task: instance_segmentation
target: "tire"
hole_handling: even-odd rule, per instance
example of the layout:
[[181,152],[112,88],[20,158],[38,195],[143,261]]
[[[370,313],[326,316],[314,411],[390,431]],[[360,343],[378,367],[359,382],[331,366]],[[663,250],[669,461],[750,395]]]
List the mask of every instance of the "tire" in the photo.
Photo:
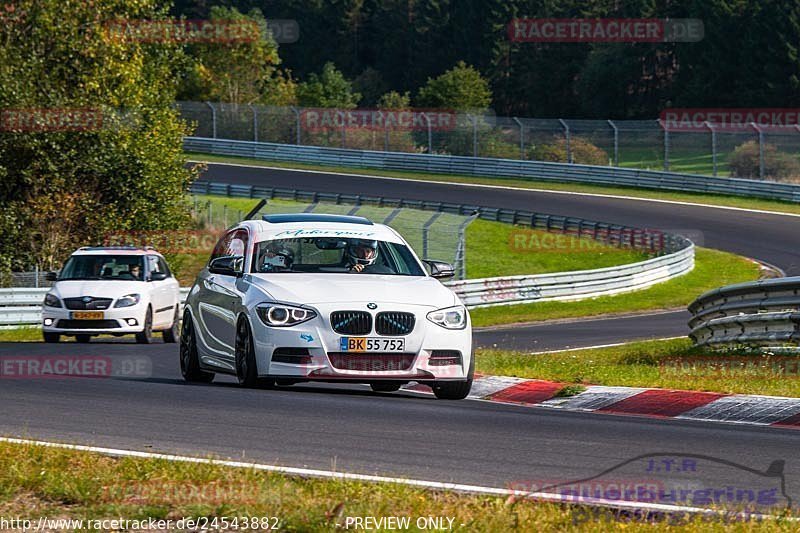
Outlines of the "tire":
[[243,317],[238,320],[237,326],[235,346],[235,358],[236,374],[239,384],[245,387],[252,388],[260,385],[255,357],[255,350],[252,335],[248,321]]
[[56,333],[47,332],[43,332],[43,339],[45,343],[58,343],[60,340],[60,334]]
[[434,382],[432,386],[433,392],[437,399],[448,400],[462,400],[468,396],[472,386],[474,376],[475,356],[473,351],[471,358],[467,379],[463,381],[443,382]]
[[180,335],[179,324],[179,312],[176,307],[173,322],[169,329],[163,331],[162,335],[164,343],[176,343]]
[[142,332],[136,334],[136,342],[140,344],[148,344],[152,342],[152,308],[148,307],[146,315]]
[[386,381],[382,381],[380,382],[374,382],[370,383],[371,389],[375,392],[382,393],[386,393],[398,391],[402,386],[402,382]]
[[184,318],[180,338],[180,362],[181,372],[185,381],[189,382],[210,383],[215,377],[214,373],[204,371],[200,369],[199,360],[196,343],[196,339],[193,327],[193,323],[187,312]]
[[89,343],[91,338],[91,336],[86,334],[80,334],[75,336],[76,340],[76,342],[81,343]]

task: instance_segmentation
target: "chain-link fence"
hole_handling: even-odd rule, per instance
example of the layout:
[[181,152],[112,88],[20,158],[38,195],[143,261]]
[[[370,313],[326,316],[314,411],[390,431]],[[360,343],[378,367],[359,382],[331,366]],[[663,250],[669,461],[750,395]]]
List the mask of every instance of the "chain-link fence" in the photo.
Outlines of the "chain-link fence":
[[25,272],[14,272],[4,273],[0,275],[0,287],[31,287],[36,288],[52,286],[52,282],[46,280],[46,272],[38,270],[39,269]]
[[[382,207],[373,205],[356,205],[327,202],[304,203],[276,199],[268,202],[254,218],[259,219],[262,215],[278,213],[319,213],[363,216],[375,222],[388,225],[400,233],[422,259],[440,260],[453,264],[456,270],[456,279],[466,279],[466,263],[465,230],[475,217],[449,213],[433,212],[407,208]],[[203,197],[193,196],[193,213],[196,220],[208,227],[226,228],[241,220],[244,216],[243,210],[230,208],[222,199],[209,200]]]
[[461,114],[438,110],[411,110],[407,111],[315,109],[202,102],[178,102],[177,106],[182,116],[193,125],[193,136],[198,137],[397,152],[411,152],[602,165],[792,182],[800,182],[800,126],[763,126],[752,124],[722,128],[709,123],[688,129],[668,129],[661,120],[599,120],[543,119]]

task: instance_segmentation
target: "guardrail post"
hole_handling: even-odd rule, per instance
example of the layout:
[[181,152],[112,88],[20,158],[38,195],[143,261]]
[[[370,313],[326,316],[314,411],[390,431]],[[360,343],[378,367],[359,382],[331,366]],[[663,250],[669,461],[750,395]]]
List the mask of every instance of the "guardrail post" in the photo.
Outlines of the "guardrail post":
[[619,166],[619,136],[617,127],[612,120],[607,120],[608,124],[610,125],[613,130],[614,140],[614,156],[613,162],[614,160],[614,166]]
[[669,157],[670,141],[668,128],[662,120],[658,118],[658,124],[662,127],[664,134],[663,140],[664,154],[664,160],[663,167],[665,171],[669,171]]
[[252,104],[248,104],[248,106],[251,110],[253,114],[253,141],[258,143],[258,116],[256,108]]
[[707,121],[703,124],[711,131],[712,156],[713,176],[717,177],[717,138],[716,131],[713,126],[710,122]]
[[339,110],[336,114],[340,114],[342,119],[341,136],[341,146],[342,148],[346,148],[346,119],[345,115],[343,111]]
[[477,130],[477,119],[470,114],[466,114],[468,120],[472,123],[473,131],[473,157],[478,157],[478,153]]
[[466,250],[465,231],[468,225],[478,217],[477,212],[471,215],[461,223],[458,229],[458,244],[456,258],[456,266],[459,272],[458,279],[466,279]]
[[423,226],[422,236],[423,252],[423,259],[428,259],[429,238],[428,237],[430,226],[441,216],[442,212],[436,212],[426,222]]
[[519,142],[520,146],[520,159],[523,160],[525,159],[525,150],[524,131],[524,127],[521,121],[516,117],[512,117],[512,120],[517,124],[519,128],[519,132],[520,140]]
[[301,123],[300,112],[295,106],[290,106],[291,111],[295,114],[296,120],[296,144],[297,146],[301,145]]
[[759,154],[759,176],[761,180],[765,180],[765,172],[764,149],[764,137],[762,129],[754,122],[751,122],[750,125],[755,129],[758,134]]
[[384,151],[389,152],[389,134],[388,123],[384,119],[383,113],[380,109],[378,112],[380,119],[384,124]]
[[217,116],[215,107],[209,102],[206,101],[205,104],[210,107],[210,108],[212,112],[212,138],[216,139],[217,137]]
[[573,163],[571,148],[570,129],[566,122],[562,119],[558,119],[560,123],[564,129],[565,140],[566,144],[566,150],[567,162],[571,164]]
[[422,112],[421,115],[425,120],[426,122],[428,141],[428,154],[433,154],[432,145],[432,127],[430,119],[427,113]]

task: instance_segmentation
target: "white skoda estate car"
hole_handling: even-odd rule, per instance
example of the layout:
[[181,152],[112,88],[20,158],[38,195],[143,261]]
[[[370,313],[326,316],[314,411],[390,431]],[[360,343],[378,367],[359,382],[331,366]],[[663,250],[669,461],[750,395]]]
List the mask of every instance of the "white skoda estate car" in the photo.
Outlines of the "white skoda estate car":
[[72,254],[58,274],[50,273],[47,278],[55,283],[43,302],[43,333],[45,342],[58,342],[61,336],[75,336],[78,342],[88,342],[91,336],[102,334],[122,335],[135,334],[138,343],[150,343],[154,331],[161,331],[165,342],[177,342],[179,329],[180,307],[179,283],[171,273],[163,256],[151,248],[121,247],[83,247]]
[[283,384],[312,381],[369,383],[376,392],[391,392],[412,381],[430,385],[438,398],[459,400],[469,395],[474,371],[470,316],[459,298],[436,278],[452,277],[454,269],[447,263],[428,261],[425,266],[395,230],[360,217],[304,213],[264,216],[262,221],[248,220],[230,229],[217,244],[206,268],[201,271],[185,302],[179,360],[185,380],[210,382],[216,373],[234,374],[244,386]]

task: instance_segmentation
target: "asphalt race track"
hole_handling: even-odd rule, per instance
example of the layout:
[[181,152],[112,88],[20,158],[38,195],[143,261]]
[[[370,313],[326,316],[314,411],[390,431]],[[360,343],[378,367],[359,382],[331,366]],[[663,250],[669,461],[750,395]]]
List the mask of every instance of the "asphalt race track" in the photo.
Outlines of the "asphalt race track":
[[[789,491],[800,495],[800,465],[794,460],[800,435],[797,430],[565,412],[473,401],[441,401],[411,392],[374,395],[363,386],[298,385],[270,390],[241,389],[227,376],[210,385],[184,384],[178,370],[177,345],[136,345],[132,341],[108,343],[94,342],[90,344],[0,344],[0,357],[53,355],[97,355],[115,358],[146,357],[152,362],[152,377],[131,379],[78,378],[29,380],[5,379],[0,390],[0,434],[137,450],[207,455],[211,453],[234,459],[292,466],[504,487],[516,482],[537,483],[583,479],[644,453],[662,453],[679,458],[687,454],[703,454],[763,470],[774,460],[787,460],[786,477]],[[740,470],[718,464],[712,471],[684,473],[687,484],[697,475],[719,487],[742,482]],[[651,479],[661,474],[638,472],[639,478]]]
[[[786,460],[786,487],[795,500],[800,493],[800,464],[795,460],[800,433],[792,429],[566,412],[469,400],[450,402],[411,392],[373,394],[365,386],[298,385],[270,390],[240,389],[226,376],[209,385],[188,385],[180,379],[177,345],[137,345],[131,342],[94,342],[90,344],[0,343],[0,358],[52,355],[97,355],[119,360],[135,357],[148,361],[149,375],[129,378],[3,379],[0,388],[0,434],[137,450],[220,456],[283,465],[504,487],[516,483],[582,479],[645,453],[702,454],[762,470],[775,460]],[[433,184],[303,172],[211,165],[204,179],[234,183],[458,202],[579,216],[623,224],[703,232],[700,244],[744,254],[779,266],[791,274],[800,274],[800,218],[631,200]],[[476,331],[476,343],[483,346],[501,345],[529,351],[612,343],[627,339],[686,334],[686,313],[682,311],[635,316]],[[741,481],[741,470],[721,464],[702,473],[704,483],[722,487]],[[688,471],[681,475],[689,482],[702,474]],[[648,480],[662,475],[648,472]]]
[[554,322],[533,323],[526,325],[496,326],[474,330],[473,336],[476,346],[482,348],[497,348],[529,352],[587,347],[617,343],[623,340],[630,341],[683,336],[687,334],[687,322],[691,315],[685,310],[608,318],[577,319]]

